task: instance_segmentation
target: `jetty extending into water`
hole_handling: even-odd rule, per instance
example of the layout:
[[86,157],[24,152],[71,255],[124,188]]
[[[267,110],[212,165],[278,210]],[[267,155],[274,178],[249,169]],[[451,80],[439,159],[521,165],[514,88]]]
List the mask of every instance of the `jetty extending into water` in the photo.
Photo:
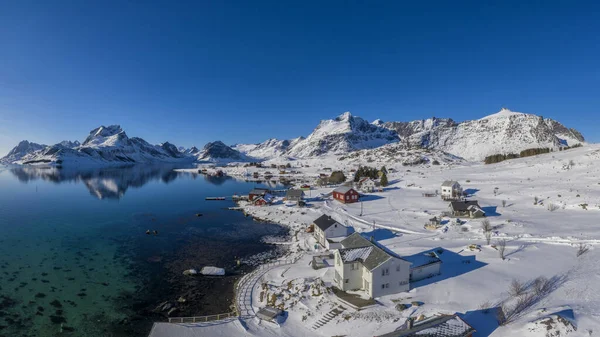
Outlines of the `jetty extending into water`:
[[206,197],[205,200],[226,200],[226,197]]

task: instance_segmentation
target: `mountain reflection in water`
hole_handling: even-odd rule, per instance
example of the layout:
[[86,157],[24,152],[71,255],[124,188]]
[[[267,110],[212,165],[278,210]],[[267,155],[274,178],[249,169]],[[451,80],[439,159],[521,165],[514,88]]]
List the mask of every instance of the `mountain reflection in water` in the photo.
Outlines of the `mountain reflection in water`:
[[177,166],[165,165],[133,165],[135,166],[92,168],[87,169],[75,168],[37,167],[26,166],[10,168],[10,172],[21,182],[28,183],[39,179],[52,182],[59,184],[65,182],[82,182],[88,189],[90,194],[100,199],[120,199],[125,193],[129,187],[139,188],[151,181],[161,181],[167,184],[182,176],[191,174],[194,179],[201,175],[208,182],[215,185],[220,185],[231,178],[227,176],[219,177],[202,175],[195,173],[189,173],[173,171],[177,168],[182,168],[181,165]]

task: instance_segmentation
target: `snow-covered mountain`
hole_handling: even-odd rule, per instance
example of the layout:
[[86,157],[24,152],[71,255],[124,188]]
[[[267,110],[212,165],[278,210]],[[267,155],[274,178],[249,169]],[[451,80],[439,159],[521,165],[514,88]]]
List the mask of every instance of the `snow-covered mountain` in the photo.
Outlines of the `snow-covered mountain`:
[[497,154],[518,153],[525,149],[543,147],[556,148],[567,145],[571,146],[583,142],[584,138],[579,132],[573,129],[569,129],[556,121],[531,114],[515,112],[505,109],[480,119],[457,123],[450,119],[440,119],[434,118],[406,123],[398,122],[381,123],[383,127],[393,130],[399,134],[403,143],[421,147],[439,150],[470,160],[479,161],[490,155]]
[[197,159],[201,161],[224,162],[241,161],[245,161],[249,159],[247,156],[232,148],[220,141],[216,141],[207,143],[201,151],[197,155]]
[[103,126],[93,129],[83,143],[65,141],[51,146],[44,146],[23,141],[5,157],[1,159],[2,162],[12,164],[50,164],[73,165],[128,163],[169,162],[189,160],[193,161],[193,157],[180,153],[176,146],[167,142],[160,145],[152,145],[140,138],[135,137],[129,138],[119,125],[112,125],[107,127]]
[[400,141],[396,132],[377,125],[372,124],[359,117],[353,116],[347,112],[332,120],[322,120],[309,136],[299,141],[284,154],[291,157],[309,157],[327,154],[341,154],[362,149],[369,149]]
[[289,140],[280,140],[273,138],[267,140],[267,141],[257,144],[237,144],[232,146],[232,148],[250,157],[263,160],[275,158],[285,155],[288,150],[304,139],[304,137],[300,137]]
[[24,157],[30,155],[47,147],[47,145],[39,144],[30,142],[26,140],[23,140],[4,157],[0,159],[0,163],[9,164],[20,160]]

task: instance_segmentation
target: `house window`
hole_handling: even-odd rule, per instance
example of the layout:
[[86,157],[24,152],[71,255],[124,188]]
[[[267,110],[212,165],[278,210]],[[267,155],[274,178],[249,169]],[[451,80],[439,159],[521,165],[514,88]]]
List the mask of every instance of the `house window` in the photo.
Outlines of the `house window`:
[[386,283],[385,286],[385,288],[389,288],[389,283]]
[[389,274],[389,270],[388,268],[384,268],[383,270],[382,268],[382,276],[390,275]]
[[337,224],[336,225],[335,223],[334,228],[337,228]]
[[397,266],[396,269],[397,272],[400,272],[400,266]]
[[385,284],[382,284],[381,287],[383,289],[385,289]]
[[345,200],[349,200],[349,196],[347,194],[345,198],[347,199]]
[[354,262],[356,263],[352,263],[351,268],[351,270],[358,270],[358,263]]
[[344,280],[347,285],[349,283],[349,279],[346,279]]

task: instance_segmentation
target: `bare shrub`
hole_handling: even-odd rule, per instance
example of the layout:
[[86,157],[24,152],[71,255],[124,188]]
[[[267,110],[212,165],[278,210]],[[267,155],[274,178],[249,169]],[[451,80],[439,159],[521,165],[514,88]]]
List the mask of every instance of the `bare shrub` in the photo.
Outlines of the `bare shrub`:
[[480,310],[485,314],[489,313],[489,312],[492,307],[492,305],[490,301],[485,301],[480,304],[478,308]]
[[490,223],[488,219],[484,219],[481,223],[481,227],[484,233],[486,240],[488,246],[490,244],[491,236],[493,228]]
[[514,297],[522,295],[525,291],[525,287],[523,283],[516,279],[513,279],[510,284],[509,287],[509,294]]
[[489,232],[484,232],[484,235],[488,246],[490,244],[492,233],[491,231],[487,231]]
[[532,282],[532,288],[533,292],[536,296],[540,296],[544,294],[548,289],[549,283],[548,279],[542,276],[541,276],[537,278]]
[[589,246],[583,243],[581,243],[578,245],[578,249],[576,255],[578,257],[584,254],[589,251]]
[[539,201],[539,199],[536,195],[534,198],[534,205],[537,205]]
[[561,207],[553,203],[549,203],[548,206],[548,210],[552,212],[553,212],[559,209]]
[[496,246],[497,250],[498,248],[499,255],[504,261],[505,259],[505,254],[506,244],[506,240],[502,239],[504,240],[501,240],[497,241]]
[[503,208],[506,207],[507,200],[506,202],[506,200],[502,200],[502,204]]

